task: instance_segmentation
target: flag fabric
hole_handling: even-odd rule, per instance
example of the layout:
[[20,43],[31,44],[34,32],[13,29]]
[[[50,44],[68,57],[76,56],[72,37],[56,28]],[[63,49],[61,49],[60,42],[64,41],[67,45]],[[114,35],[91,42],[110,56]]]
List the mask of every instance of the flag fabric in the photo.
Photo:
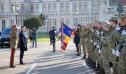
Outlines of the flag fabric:
[[64,51],[65,50],[67,46],[69,41],[72,34],[73,30],[66,25],[64,23],[62,26],[62,34],[63,32],[62,38],[63,38],[61,42],[62,43],[61,47]]

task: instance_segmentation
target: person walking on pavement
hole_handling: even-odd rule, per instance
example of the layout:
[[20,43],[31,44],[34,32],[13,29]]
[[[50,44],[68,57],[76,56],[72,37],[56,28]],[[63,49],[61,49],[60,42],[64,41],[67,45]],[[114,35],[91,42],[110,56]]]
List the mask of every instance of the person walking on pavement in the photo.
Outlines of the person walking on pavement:
[[80,45],[80,37],[79,33],[79,29],[78,27],[75,33],[74,42],[76,46],[77,52],[77,56],[80,56],[81,53],[80,52],[79,43]]
[[33,28],[32,35],[32,49],[33,47],[37,48],[37,43],[36,34],[36,30],[37,29]]
[[24,29],[23,25],[21,28],[21,31],[19,35],[19,42],[20,54],[20,64],[25,64],[23,61],[24,51],[27,51],[27,48],[26,39],[23,33]]
[[51,42],[53,45],[53,52],[57,51],[56,50],[56,44],[55,46],[56,40],[56,32],[54,27],[53,26],[51,32],[50,30],[51,38]]
[[16,67],[14,65],[14,57],[15,51],[16,47],[15,49],[16,45],[17,35],[16,36],[17,32],[16,25],[13,25],[12,28],[12,30],[10,34],[10,46],[11,50],[10,63],[10,67],[12,68]]

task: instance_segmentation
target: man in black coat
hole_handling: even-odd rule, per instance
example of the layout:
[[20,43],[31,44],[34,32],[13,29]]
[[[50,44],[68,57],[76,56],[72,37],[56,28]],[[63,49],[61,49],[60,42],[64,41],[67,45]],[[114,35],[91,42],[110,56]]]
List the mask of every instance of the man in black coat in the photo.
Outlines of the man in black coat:
[[50,46],[52,43],[51,38],[52,40],[51,36],[52,38],[51,33],[52,29],[51,28],[49,32],[50,42]]
[[53,45],[53,52],[57,51],[56,50],[56,45],[55,47],[56,39],[56,32],[54,27],[53,26],[51,31],[50,32],[50,37],[51,35],[50,39],[51,37],[51,42]]
[[77,56],[80,56],[80,51],[79,47],[80,41],[79,29],[78,27],[75,33],[74,42],[76,46],[77,52]]
[[21,28],[21,32],[19,34],[19,42],[20,54],[20,64],[26,64],[24,63],[23,62],[24,51],[27,51],[27,48],[26,39],[23,33],[24,27],[23,29],[23,25]]

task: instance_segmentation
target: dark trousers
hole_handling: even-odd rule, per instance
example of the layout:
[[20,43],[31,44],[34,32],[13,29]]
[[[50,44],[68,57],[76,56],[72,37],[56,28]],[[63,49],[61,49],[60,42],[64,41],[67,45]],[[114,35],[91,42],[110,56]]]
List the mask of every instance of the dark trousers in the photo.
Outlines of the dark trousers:
[[35,47],[37,47],[37,39],[35,38],[33,39],[32,40],[32,48]]
[[53,43],[53,51],[57,50],[56,49],[55,43]]
[[53,52],[55,52],[56,48],[55,43],[56,45],[56,41],[55,37],[51,39],[51,43],[53,44]]
[[21,50],[20,53],[20,64],[24,63],[23,62],[24,51]]
[[80,54],[79,44],[75,43],[77,51],[77,54],[81,55]]
[[10,66],[13,66],[14,64],[14,59],[15,49],[13,48],[11,48],[11,52],[10,61]]
[[52,37],[50,35],[50,44],[52,44]]

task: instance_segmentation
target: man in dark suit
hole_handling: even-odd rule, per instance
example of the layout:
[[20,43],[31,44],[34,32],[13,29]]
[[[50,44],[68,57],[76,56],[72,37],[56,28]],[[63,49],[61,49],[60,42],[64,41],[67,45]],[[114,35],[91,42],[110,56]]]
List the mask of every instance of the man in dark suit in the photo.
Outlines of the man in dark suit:
[[49,32],[50,42],[50,46],[52,44],[51,39],[52,39],[51,36],[52,38],[51,33],[52,29],[51,28]]
[[52,30],[50,31],[51,41],[52,45],[53,43],[53,52],[57,51],[56,50],[56,45],[55,47],[56,39],[56,32],[54,27],[52,27]]
[[23,61],[24,51],[27,51],[27,48],[26,39],[23,33],[24,29],[22,25],[21,30],[21,32],[19,34],[19,42],[20,54],[20,64],[25,64]]
[[80,37],[79,33],[79,29],[78,27],[75,33],[74,42],[76,46],[77,52],[77,56],[80,56],[81,53],[80,52],[79,43],[80,45]]

